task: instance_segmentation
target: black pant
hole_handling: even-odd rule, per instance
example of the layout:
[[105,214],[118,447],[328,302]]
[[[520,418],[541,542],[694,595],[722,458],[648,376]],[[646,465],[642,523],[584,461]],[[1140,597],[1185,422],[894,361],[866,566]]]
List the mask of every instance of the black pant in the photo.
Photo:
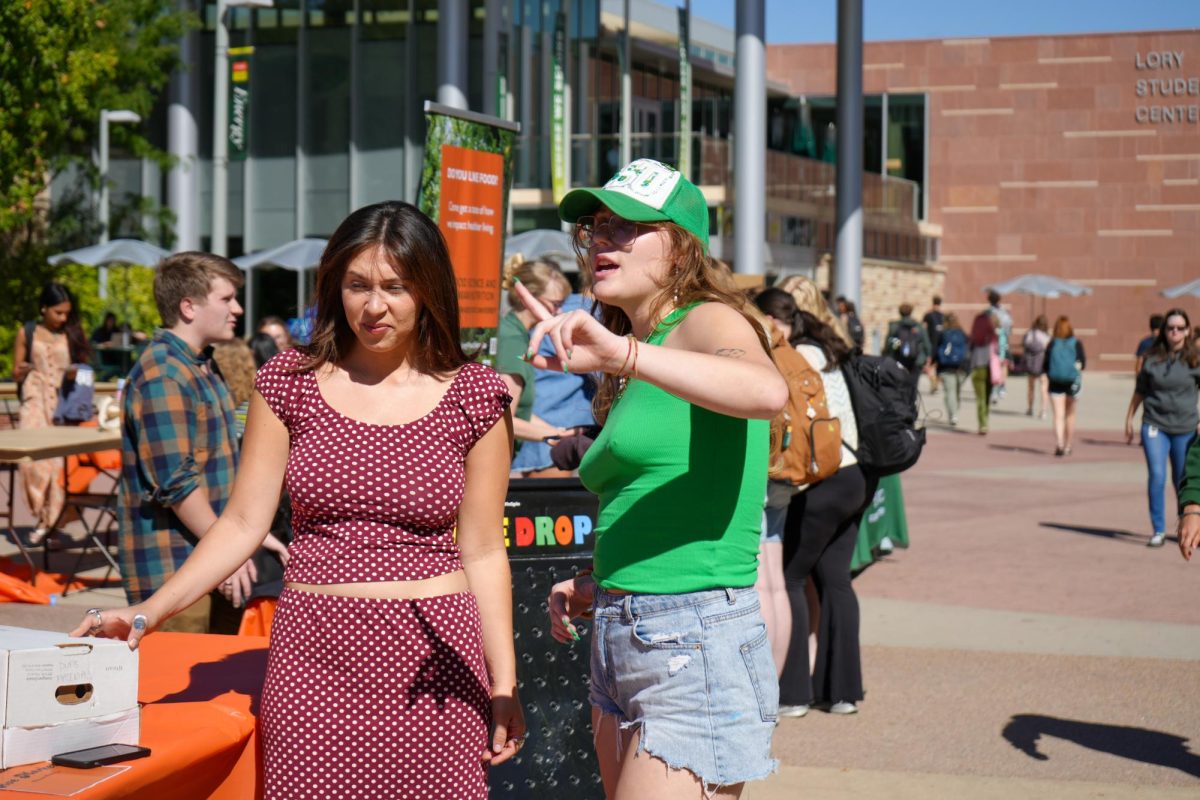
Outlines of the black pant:
[[[866,479],[859,465],[845,468],[796,496],[789,506],[784,533],[784,577],[792,614],[792,629],[785,667],[780,680],[780,704],[807,705],[816,702],[859,701],[863,696],[859,642],[859,605],[851,583],[850,566],[858,534],[858,524],[875,482]],[[809,673],[809,612],[804,586],[811,573],[821,600],[816,663],[811,680]]]

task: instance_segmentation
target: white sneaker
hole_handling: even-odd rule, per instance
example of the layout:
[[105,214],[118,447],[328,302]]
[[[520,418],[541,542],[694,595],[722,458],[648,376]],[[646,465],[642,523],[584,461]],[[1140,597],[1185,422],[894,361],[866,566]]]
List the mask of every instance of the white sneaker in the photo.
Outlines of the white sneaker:
[[849,715],[856,714],[858,710],[855,703],[847,701],[838,701],[830,706],[829,713],[841,715]]
[[1161,547],[1164,545],[1165,537],[1165,533],[1161,532],[1157,532],[1152,535],[1146,546],[1153,548]]
[[778,717],[784,717],[797,718],[805,716],[810,711],[810,706],[805,704],[799,705],[779,705]]

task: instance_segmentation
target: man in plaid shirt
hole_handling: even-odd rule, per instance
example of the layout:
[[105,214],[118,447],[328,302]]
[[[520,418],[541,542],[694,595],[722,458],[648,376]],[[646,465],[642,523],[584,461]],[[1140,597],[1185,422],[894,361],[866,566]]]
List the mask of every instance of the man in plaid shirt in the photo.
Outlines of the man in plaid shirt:
[[[123,463],[118,511],[120,519],[120,564],[129,603],[144,601],[180,567],[223,508],[231,495],[238,453],[234,408],[230,395],[211,358],[211,344],[232,339],[237,319],[242,313],[236,294],[244,279],[234,264],[221,256],[187,251],[168,257],[157,267],[154,282],[155,301],[163,323],[129,375],[123,399]],[[162,629],[198,632],[236,632],[240,612],[234,609],[247,596],[254,577],[254,566],[249,560],[221,586],[224,596],[216,591],[168,621]]]

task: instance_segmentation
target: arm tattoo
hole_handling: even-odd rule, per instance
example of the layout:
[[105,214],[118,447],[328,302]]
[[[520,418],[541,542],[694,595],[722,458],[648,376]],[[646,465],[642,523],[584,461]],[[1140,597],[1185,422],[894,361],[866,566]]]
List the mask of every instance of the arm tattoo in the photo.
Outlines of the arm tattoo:
[[738,348],[720,348],[715,351],[715,355],[723,357],[736,358],[740,358],[745,355],[745,350]]

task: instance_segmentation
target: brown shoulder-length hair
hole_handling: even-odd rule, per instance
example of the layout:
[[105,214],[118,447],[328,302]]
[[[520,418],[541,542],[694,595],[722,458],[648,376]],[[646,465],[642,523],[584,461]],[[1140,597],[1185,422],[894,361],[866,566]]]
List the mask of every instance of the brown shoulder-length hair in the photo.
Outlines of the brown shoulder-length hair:
[[1179,356],[1190,368],[1195,369],[1200,363],[1200,349],[1197,345],[1197,340],[1192,334],[1190,319],[1186,311],[1181,308],[1171,308],[1163,317],[1163,321],[1159,328],[1153,344],[1147,354],[1147,358],[1153,357],[1158,361],[1166,361],[1174,355],[1171,350],[1167,338],[1167,326],[1171,317],[1181,317],[1189,330],[1184,340]]
[[[638,223],[642,226],[653,228],[667,237],[669,258],[674,263],[651,306],[651,318],[659,320],[666,316],[669,306],[682,307],[693,303],[712,302],[724,303],[741,313],[754,331],[765,353],[770,354],[771,347],[768,335],[754,315],[748,311],[746,298],[724,278],[696,236],[673,222],[666,221],[654,223]],[[593,412],[598,423],[603,424],[621,385],[617,376],[606,374],[601,380],[593,402]],[[599,320],[612,332],[623,336],[631,333],[633,325],[623,310],[596,300],[593,307],[599,309]],[[576,243],[576,250],[581,270],[590,282],[594,278],[587,252]]]
[[1056,320],[1053,331],[1053,338],[1061,338],[1063,339],[1072,337],[1074,334],[1073,328],[1067,316],[1063,315]]
[[461,347],[457,285],[445,240],[436,225],[413,205],[400,201],[388,201],[363,207],[350,214],[338,227],[330,239],[321,257],[316,276],[316,316],[309,345],[301,349],[303,354],[297,370],[316,370],[327,364],[338,364],[348,355],[356,338],[346,319],[342,299],[342,283],[349,264],[362,253],[379,247],[391,266],[401,275],[417,302],[419,312],[413,340],[420,345],[413,350],[411,363],[420,373],[441,376],[450,373],[469,360]]

